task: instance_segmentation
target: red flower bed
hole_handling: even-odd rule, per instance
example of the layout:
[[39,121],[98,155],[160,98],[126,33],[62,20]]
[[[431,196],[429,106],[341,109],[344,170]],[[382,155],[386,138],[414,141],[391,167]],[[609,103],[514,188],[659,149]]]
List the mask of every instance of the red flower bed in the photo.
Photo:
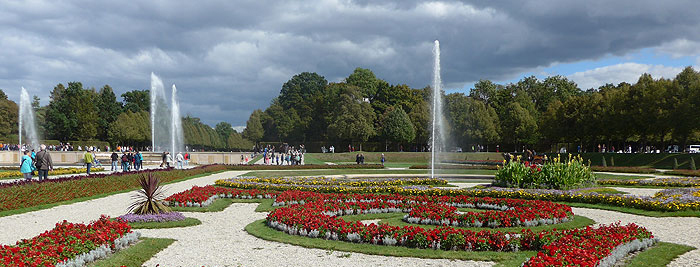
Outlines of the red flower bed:
[[31,239],[18,241],[15,246],[10,246],[4,245],[0,246],[0,266],[53,266],[59,262],[71,259],[81,254],[86,253],[100,246],[107,245],[114,249],[114,241],[130,231],[131,227],[125,222],[121,220],[111,220],[103,215],[100,219],[87,225],[70,223],[65,221],[56,224],[55,228],[45,232]]

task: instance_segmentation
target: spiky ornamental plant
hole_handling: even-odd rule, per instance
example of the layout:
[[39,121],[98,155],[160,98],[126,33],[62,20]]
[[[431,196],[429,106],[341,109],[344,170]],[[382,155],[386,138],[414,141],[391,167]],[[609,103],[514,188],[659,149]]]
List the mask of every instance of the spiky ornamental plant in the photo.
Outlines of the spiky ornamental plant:
[[159,178],[151,173],[141,175],[140,181],[141,189],[131,198],[135,200],[129,208],[129,212],[133,212],[135,214],[157,214],[172,211],[162,203],[164,197],[162,187]]

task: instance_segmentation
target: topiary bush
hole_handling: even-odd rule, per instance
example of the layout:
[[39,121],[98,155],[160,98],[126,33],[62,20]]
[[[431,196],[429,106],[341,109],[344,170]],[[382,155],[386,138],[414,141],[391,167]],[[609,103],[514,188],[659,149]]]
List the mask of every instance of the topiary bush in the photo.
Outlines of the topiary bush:
[[583,163],[583,159],[579,156],[573,157],[569,156],[567,160],[563,161],[558,157],[542,165],[531,164],[528,162],[521,162],[519,157],[505,165],[496,172],[494,184],[492,185],[504,187],[533,188],[560,189],[567,189],[591,186],[595,184],[595,177],[589,167]]

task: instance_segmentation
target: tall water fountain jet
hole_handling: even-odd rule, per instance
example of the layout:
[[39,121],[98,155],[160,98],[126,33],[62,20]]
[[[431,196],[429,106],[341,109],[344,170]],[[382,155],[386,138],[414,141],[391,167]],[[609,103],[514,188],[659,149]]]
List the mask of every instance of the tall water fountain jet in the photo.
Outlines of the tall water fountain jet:
[[171,105],[171,152],[173,155],[173,159],[175,159],[175,154],[184,150],[184,134],[182,126],[182,122],[180,114],[179,103],[177,99],[177,89],[175,85],[172,86]]
[[431,135],[430,140],[431,162],[431,178],[435,178],[435,170],[436,162],[439,161],[440,153],[444,151],[444,146],[446,142],[445,123],[443,113],[441,92],[442,86],[440,72],[440,50],[439,41],[435,39],[433,51],[434,59],[433,77],[432,90],[433,88],[432,97],[431,120]]
[[38,151],[39,141],[35,118],[34,112],[29,95],[25,88],[23,86],[21,90],[19,110],[19,132],[18,134],[20,147],[23,143],[22,141],[23,131],[28,140],[29,138],[28,142],[25,140],[30,147]]
[[166,101],[164,88],[162,80],[152,72],[151,75],[151,88],[150,92],[151,110],[151,120],[152,144],[151,151],[157,152],[161,151],[165,151],[172,147],[171,142],[171,113]]

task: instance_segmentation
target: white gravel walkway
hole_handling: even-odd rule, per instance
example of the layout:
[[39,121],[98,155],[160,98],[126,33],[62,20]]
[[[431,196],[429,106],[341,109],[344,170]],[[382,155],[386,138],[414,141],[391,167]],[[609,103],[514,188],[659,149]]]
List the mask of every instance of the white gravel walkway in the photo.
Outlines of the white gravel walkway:
[[145,236],[150,237],[172,238],[178,240],[146,262],[144,266],[152,267],[156,265],[174,267],[212,266],[261,266],[265,267],[274,266],[491,266],[495,263],[439,259],[423,259],[403,257],[390,257],[307,248],[259,239],[247,233],[243,230],[246,225],[256,220],[265,218],[266,214],[253,212],[258,204],[234,203],[224,211],[212,213],[185,213],[189,217],[194,217],[202,221],[201,225],[186,228],[138,230]]
[[[86,223],[97,219],[103,214],[114,217],[126,214],[128,206],[132,203],[131,196],[135,193],[132,191],[102,198],[65,205],[58,206],[48,209],[8,216],[0,217],[0,244],[13,245],[17,240],[31,238],[53,228],[57,222],[64,220],[71,222]],[[167,196],[189,189],[194,185],[198,185],[202,186],[212,184],[218,179],[229,178],[245,173],[247,171],[229,171],[167,185],[165,187]]]
[[638,188],[618,187],[611,187],[611,188],[619,191],[626,192],[631,195],[646,196],[651,196],[664,189],[656,188]]
[[[608,224],[620,221],[622,224],[633,223],[643,226],[649,230],[658,238],[662,241],[666,242],[689,245],[700,249],[700,218],[694,217],[649,217],[617,212],[604,210],[581,208],[573,208],[574,214],[584,216],[592,219],[599,224]],[[700,250],[696,249],[682,255],[667,266],[700,266]]]

